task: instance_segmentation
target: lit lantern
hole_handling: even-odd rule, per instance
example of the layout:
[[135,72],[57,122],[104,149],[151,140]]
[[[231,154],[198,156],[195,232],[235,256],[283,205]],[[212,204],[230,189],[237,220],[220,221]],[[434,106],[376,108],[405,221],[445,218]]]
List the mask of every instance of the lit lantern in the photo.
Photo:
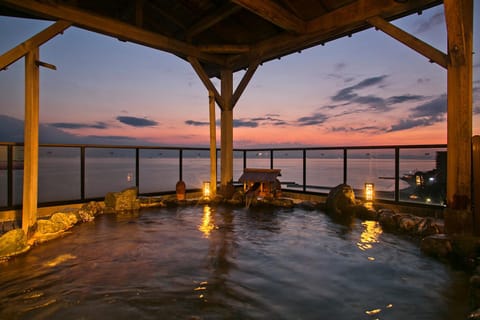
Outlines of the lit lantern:
[[370,201],[371,202],[374,200],[375,196],[375,188],[373,183],[365,183],[364,185],[365,199],[366,201]]
[[209,198],[211,194],[210,183],[209,181],[204,181],[203,184],[203,194],[204,198]]

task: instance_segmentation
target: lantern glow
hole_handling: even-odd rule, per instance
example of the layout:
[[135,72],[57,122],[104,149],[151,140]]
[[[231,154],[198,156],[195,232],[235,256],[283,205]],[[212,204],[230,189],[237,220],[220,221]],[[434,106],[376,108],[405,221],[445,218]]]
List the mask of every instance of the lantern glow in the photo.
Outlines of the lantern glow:
[[375,194],[375,188],[373,183],[365,183],[364,185],[365,199],[366,201],[370,201],[370,202],[374,200]]
[[210,183],[209,181],[204,181],[203,184],[202,191],[203,189],[203,194],[204,198],[209,198],[211,194]]

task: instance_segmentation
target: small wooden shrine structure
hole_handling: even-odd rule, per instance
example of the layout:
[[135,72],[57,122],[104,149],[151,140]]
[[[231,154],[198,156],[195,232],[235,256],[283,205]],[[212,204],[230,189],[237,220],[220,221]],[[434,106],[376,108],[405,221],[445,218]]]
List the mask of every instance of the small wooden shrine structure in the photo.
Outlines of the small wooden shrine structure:
[[281,187],[280,182],[277,178],[281,176],[280,169],[272,169],[250,168],[245,168],[243,173],[241,177],[239,178],[239,182],[242,182],[244,186],[244,191],[247,196],[249,194],[256,195],[261,198],[270,198],[279,197],[281,194]]

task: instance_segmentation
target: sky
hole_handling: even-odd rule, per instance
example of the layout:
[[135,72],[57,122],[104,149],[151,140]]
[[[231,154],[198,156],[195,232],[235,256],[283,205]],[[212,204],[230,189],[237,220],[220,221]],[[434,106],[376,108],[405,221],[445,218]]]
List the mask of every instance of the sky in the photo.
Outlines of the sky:
[[[446,144],[446,70],[374,28],[312,48],[261,64],[234,109],[234,148],[273,147],[435,144]],[[88,143],[173,146],[209,146],[209,122],[208,92],[189,63],[173,55],[76,28],[71,27],[40,47],[40,60],[56,66],[56,71],[44,68],[40,72],[40,143]],[[22,59],[0,72],[0,142],[22,142],[24,111],[24,61]],[[446,53],[446,29],[442,5],[393,22],[398,26]],[[4,17],[0,17],[0,55],[47,27],[51,22]],[[473,117],[473,135],[480,133],[480,37],[474,33],[473,80],[474,94]],[[474,2],[474,30],[480,30],[480,6]],[[235,87],[245,72],[238,72],[233,75]],[[217,145],[220,145],[220,131],[217,125]],[[220,108],[216,107],[217,123],[220,117]],[[212,79],[218,89],[220,85],[219,79]]]

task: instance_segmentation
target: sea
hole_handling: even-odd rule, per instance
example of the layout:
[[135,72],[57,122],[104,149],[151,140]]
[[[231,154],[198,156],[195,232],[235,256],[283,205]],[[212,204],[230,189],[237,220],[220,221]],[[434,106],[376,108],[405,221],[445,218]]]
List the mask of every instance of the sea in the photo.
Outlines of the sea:
[[[210,160],[206,157],[183,157],[181,163],[178,157],[139,157],[139,194],[147,194],[174,191],[176,183],[181,179],[185,182],[187,189],[201,188],[202,182],[210,180]],[[38,203],[77,200],[81,199],[81,168],[80,157],[64,156],[53,156],[48,154],[39,157]],[[95,156],[85,157],[85,199],[104,197],[109,192],[117,192],[136,185],[135,157]],[[376,192],[393,192],[395,188],[395,159],[363,158],[358,159],[352,158],[347,161],[347,183],[357,190],[362,190],[365,182],[374,183]],[[328,193],[329,189],[343,182],[343,158],[306,158],[306,191]],[[280,182],[283,188],[303,190],[303,158],[297,158],[274,158],[273,167],[281,170]],[[429,157],[425,159],[400,159],[400,176],[418,171],[428,171],[436,168],[436,160]],[[22,204],[23,169],[15,169],[13,173],[13,205]],[[0,173],[0,207],[6,207],[8,203],[8,181],[7,170],[3,169]],[[270,157],[258,158],[247,157],[245,167],[252,168],[270,168]],[[243,157],[234,158],[233,180],[237,182],[244,171]],[[406,188],[410,185],[405,181],[400,179],[400,189]],[[217,179],[220,180],[220,160],[217,162]]]

